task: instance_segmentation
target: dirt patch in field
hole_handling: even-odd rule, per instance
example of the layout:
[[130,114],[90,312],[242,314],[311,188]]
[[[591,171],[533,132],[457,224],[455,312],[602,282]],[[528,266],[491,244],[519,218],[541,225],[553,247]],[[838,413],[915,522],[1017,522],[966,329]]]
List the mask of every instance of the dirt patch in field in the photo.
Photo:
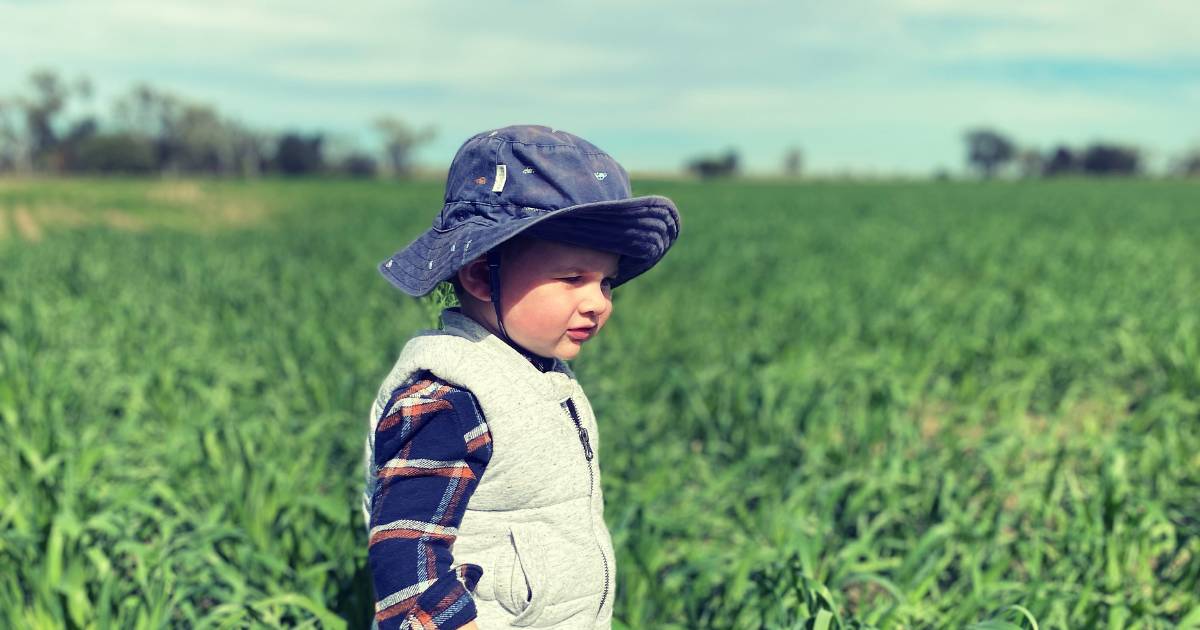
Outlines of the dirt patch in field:
[[144,231],[147,227],[145,221],[119,210],[112,209],[104,212],[103,216],[106,224],[117,229],[132,232],[139,232]]
[[951,413],[952,409],[949,404],[935,401],[923,405],[915,412],[919,420],[918,426],[921,437],[927,441],[936,437],[943,431],[946,417]]
[[1098,398],[1086,398],[1078,401],[1066,408],[1059,418],[1053,429],[1056,437],[1060,440],[1078,436],[1095,437],[1108,435],[1115,431],[1129,416],[1127,404],[1120,400],[1109,400]]
[[14,224],[18,235],[25,240],[36,242],[41,240],[43,235],[41,227],[27,208],[22,206],[15,209],[13,213]]
[[254,203],[243,200],[239,201],[229,200],[217,206],[215,216],[219,225],[238,226],[245,226],[257,223],[265,218],[268,213],[266,208],[262,204]]
[[147,197],[150,201],[173,205],[196,205],[204,201],[206,195],[197,182],[183,181],[176,182],[166,182],[155,185],[147,191]]
[[42,205],[31,207],[29,210],[40,224],[47,227],[79,227],[87,225],[91,222],[86,214],[82,211],[71,207],[59,205]]
[[[148,184],[140,193],[143,201],[129,200],[127,191],[100,188],[92,189],[85,184],[68,181],[57,192],[55,200],[9,203],[0,194],[0,242],[13,238],[33,242],[43,240],[49,232],[59,229],[74,229],[99,225],[126,232],[142,232],[158,228],[165,228],[208,233],[251,227],[265,220],[272,213],[268,204],[244,193],[224,190],[219,186],[205,186],[202,182],[174,181]],[[41,185],[37,183],[0,182],[5,188],[18,190]]]
[[965,422],[960,418],[955,418],[955,407],[950,403],[942,401],[928,401],[915,408],[913,414],[917,423],[917,429],[921,439],[926,443],[939,442],[949,439],[959,443],[969,448],[977,446],[985,436],[984,426],[974,422]]
[[921,440],[928,444],[954,443],[968,450],[979,447],[985,439],[999,430],[1024,436],[1032,442],[1050,446],[1078,440],[1098,439],[1117,430],[1128,414],[1121,400],[1107,400],[1099,398],[1085,398],[1066,405],[1060,410],[1051,414],[1041,414],[1028,411],[1014,418],[999,418],[989,413],[984,421],[966,421],[955,415],[955,408],[949,403],[938,401],[924,402],[910,412]]
[[72,207],[59,205],[30,206],[22,205],[10,209],[0,208],[0,242],[12,236],[31,242],[40,242],[45,236],[47,231],[62,228],[71,229],[100,224],[106,225],[119,230],[137,232],[146,230],[150,225],[144,220],[121,210],[111,209],[89,213]]
[[255,200],[218,191],[206,191],[198,182],[180,181],[157,184],[147,191],[146,199],[155,205],[163,205],[168,213],[176,215],[176,219],[188,228],[210,232],[226,228],[241,228],[260,223],[269,213],[267,207],[262,203]]

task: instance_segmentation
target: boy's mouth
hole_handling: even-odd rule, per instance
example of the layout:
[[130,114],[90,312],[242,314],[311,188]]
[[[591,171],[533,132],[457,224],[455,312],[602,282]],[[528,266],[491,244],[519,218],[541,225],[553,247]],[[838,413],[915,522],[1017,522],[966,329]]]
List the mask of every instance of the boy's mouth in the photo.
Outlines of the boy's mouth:
[[571,328],[567,330],[567,336],[574,341],[584,341],[590,338],[595,333],[595,326],[589,327]]

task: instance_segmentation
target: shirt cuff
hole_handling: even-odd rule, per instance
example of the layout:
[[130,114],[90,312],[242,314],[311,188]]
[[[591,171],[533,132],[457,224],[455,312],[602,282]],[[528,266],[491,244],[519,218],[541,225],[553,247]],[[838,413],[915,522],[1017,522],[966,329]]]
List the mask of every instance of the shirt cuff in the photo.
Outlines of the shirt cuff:
[[470,564],[462,564],[457,566],[450,572],[442,576],[422,593],[403,619],[410,630],[440,630],[457,628],[469,622],[478,615],[471,594],[483,573],[481,566]]

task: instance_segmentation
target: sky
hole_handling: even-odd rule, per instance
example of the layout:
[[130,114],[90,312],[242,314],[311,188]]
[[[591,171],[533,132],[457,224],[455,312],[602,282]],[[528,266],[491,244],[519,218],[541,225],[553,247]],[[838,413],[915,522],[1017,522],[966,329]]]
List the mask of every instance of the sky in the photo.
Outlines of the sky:
[[817,174],[914,175],[964,168],[964,130],[992,126],[1032,149],[1109,141],[1142,146],[1153,167],[1200,143],[1200,1],[1063,0],[1055,2],[947,0],[865,0],[848,2],[656,0],[459,2],[449,0],[332,2],[324,1],[0,0],[0,99],[23,90],[30,72],[38,67],[92,79],[96,112],[104,116],[112,99],[142,81],[215,106],[224,114],[265,130],[327,131],[346,143],[369,142],[371,121],[384,113],[436,130],[435,139],[420,149],[416,159],[428,168],[444,168],[461,142],[476,132],[515,123],[543,123],[588,138],[634,172],[676,172],[690,157],[736,149],[749,173],[778,173],[790,147],[803,151],[805,172]]

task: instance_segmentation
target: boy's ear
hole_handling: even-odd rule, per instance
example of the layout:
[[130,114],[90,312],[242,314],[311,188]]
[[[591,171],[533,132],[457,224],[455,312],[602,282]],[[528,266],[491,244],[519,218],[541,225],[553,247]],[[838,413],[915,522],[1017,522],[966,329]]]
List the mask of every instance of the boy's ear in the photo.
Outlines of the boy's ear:
[[487,265],[486,256],[480,256],[470,262],[459,270],[457,276],[464,291],[472,297],[482,302],[491,302],[489,270]]

